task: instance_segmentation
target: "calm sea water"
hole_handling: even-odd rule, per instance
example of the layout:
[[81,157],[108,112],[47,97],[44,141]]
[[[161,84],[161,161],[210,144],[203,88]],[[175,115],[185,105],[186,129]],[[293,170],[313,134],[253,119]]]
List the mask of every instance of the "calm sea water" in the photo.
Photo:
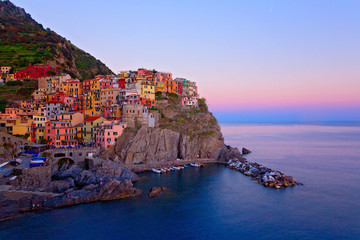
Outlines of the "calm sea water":
[[142,174],[146,179],[135,184],[147,193],[152,186],[165,186],[171,190],[166,194],[150,199],[144,195],[135,199],[128,199],[103,203],[95,203],[26,215],[15,219],[0,223],[0,239],[272,239],[360,239],[360,123],[329,123],[245,124],[234,123],[221,125],[227,144],[239,147],[245,146],[254,152],[247,157],[251,161],[255,161],[293,176],[305,185],[292,188],[276,190],[263,187],[244,175],[220,165],[210,165],[203,168],[190,168],[164,175],[149,173]]

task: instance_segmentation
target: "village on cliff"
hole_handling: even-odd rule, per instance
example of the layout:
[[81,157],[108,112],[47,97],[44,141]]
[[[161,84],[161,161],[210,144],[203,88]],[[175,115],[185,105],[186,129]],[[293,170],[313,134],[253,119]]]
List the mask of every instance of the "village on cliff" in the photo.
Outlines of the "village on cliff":
[[0,131],[16,136],[20,136],[36,144],[46,144],[56,148],[80,146],[87,145],[108,148],[115,144],[117,139],[127,126],[132,127],[137,124],[155,127],[160,116],[157,110],[157,101],[165,100],[167,96],[176,95],[181,96],[183,108],[198,109],[198,93],[196,83],[183,78],[173,78],[171,73],[159,72],[142,68],[135,71],[123,71],[116,75],[98,75],[93,78],[82,81],[72,78],[67,74],[60,73],[55,66],[41,64],[28,66],[24,69],[10,74],[11,67],[0,67],[0,86],[12,81],[25,81],[36,78],[38,89],[32,92],[32,99],[15,101],[8,101],[5,108],[5,112],[0,113]]

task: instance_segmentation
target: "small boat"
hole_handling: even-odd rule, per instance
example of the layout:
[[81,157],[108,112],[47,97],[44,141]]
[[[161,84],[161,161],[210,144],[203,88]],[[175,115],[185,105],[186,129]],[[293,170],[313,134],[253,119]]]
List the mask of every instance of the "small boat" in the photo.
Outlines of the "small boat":
[[157,169],[154,169],[153,167],[152,171],[159,174],[163,172],[162,171]]
[[183,166],[186,168],[188,168],[188,166],[186,165]]
[[177,166],[172,167],[176,170],[180,170],[181,168],[178,166]]
[[34,157],[31,159],[36,160],[46,160],[46,157]]
[[12,177],[8,180],[12,181],[16,179],[17,177],[18,176],[14,176]]
[[196,167],[201,167],[196,163],[190,163],[191,166]]
[[31,167],[43,166],[44,164],[44,162],[40,162],[36,163],[31,162],[30,164],[30,168]]
[[0,168],[2,168],[6,166],[8,163],[9,165],[9,162],[5,162],[5,163],[0,164]]
[[179,169],[184,169],[186,167],[182,166],[178,166],[181,168]]
[[30,163],[44,163],[44,160],[36,160],[32,159],[31,161],[30,159]]
[[172,167],[169,169],[172,171],[176,170]]
[[160,169],[163,173],[167,171],[164,169]]

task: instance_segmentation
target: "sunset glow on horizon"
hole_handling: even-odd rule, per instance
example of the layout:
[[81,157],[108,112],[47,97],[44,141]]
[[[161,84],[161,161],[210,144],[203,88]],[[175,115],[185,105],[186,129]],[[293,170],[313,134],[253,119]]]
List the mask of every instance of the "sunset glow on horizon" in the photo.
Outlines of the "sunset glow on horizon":
[[[77,1],[13,0],[15,4],[25,8],[35,20],[46,24],[50,28],[102,61],[116,73],[122,70],[135,70],[141,67],[163,71],[172,72],[174,77],[183,77],[197,82],[201,96],[207,99],[210,109],[220,120],[229,121],[316,120],[360,120],[360,14],[360,1],[309,1],[269,1],[237,1],[233,0],[221,1],[151,1],[105,1],[100,4],[94,1]],[[129,9],[136,9],[136,15]],[[71,3],[71,9],[65,3]]]

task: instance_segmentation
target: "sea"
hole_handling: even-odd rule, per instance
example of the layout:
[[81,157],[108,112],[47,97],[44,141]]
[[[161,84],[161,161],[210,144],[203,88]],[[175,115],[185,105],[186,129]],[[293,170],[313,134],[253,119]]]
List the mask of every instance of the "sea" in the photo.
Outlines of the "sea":
[[[93,203],[28,214],[0,223],[0,239],[160,239],[346,239],[360,239],[360,122],[289,122],[285,123],[220,123],[226,144],[240,148],[245,147],[253,152],[245,157],[250,161],[257,162],[291,176],[305,185],[278,190],[264,187],[242,174],[219,164],[213,164],[200,168],[191,167],[178,171],[160,175],[150,172],[139,174],[143,178],[134,185],[143,190],[144,194],[138,197],[114,201]],[[146,196],[152,186],[165,186],[169,191],[152,198]]]

